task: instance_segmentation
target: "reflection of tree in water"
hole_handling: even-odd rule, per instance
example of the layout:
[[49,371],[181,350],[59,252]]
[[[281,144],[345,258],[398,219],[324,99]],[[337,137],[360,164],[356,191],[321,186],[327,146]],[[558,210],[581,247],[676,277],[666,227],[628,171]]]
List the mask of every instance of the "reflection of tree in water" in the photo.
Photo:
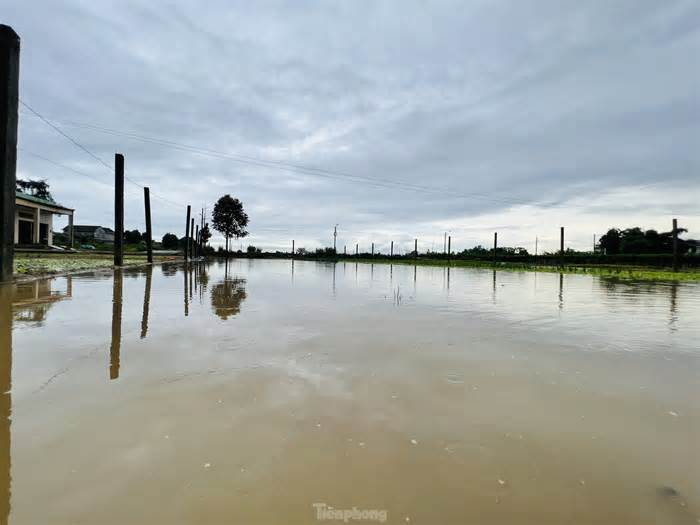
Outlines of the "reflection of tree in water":
[[223,320],[227,320],[231,316],[237,315],[240,311],[240,305],[246,298],[245,286],[246,280],[242,278],[226,278],[211,288],[211,302],[213,311]]

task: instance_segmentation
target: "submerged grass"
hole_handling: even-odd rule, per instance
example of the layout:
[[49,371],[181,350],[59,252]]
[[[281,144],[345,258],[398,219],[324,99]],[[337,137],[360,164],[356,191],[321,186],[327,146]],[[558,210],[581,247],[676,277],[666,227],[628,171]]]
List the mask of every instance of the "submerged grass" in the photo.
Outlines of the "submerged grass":
[[[103,269],[107,269],[113,266],[113,255],[84,254],[49,255],[26,253],[28,254],[16,254],[14,262],[14,274],[20,276],[35,276]],[[124,266],[130,266],[144,264],[147,259],[143,256],[126,256],[124,258]],[[173,257],[154,257],[154,261],[162,262]]]
[[667,268],[656,268],[635,266],[613,265],[603,265],[589,266],[577,265],[551,266],[504,262],[492,262],[480,260],[471,260],[455,259],[451,260],[423,258],[413,259],[390,259],[387,257],[369,258],[342,257],[338,260],[351,262],[416,265],[421,266],[462,267],[492,269],[512,271],[522,271],[575,274],[586,274],[630,280],[668,281],[700,281],[700,269],[686,269],[674,272]]

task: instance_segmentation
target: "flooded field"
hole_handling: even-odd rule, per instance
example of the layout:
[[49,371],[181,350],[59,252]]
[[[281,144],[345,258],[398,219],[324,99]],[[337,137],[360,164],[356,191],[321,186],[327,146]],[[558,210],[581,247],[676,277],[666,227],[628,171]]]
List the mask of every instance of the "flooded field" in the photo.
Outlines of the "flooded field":
[[698,524],[700,517],[700,285],[693,283],[628,283],[586,276],[342,263],[234,260],[227,264],[171,265],[106,274],[63,277],[0,288],[2,407],[0,438],[0,522],[15,524],[273,524],[367,522],[442,524]]

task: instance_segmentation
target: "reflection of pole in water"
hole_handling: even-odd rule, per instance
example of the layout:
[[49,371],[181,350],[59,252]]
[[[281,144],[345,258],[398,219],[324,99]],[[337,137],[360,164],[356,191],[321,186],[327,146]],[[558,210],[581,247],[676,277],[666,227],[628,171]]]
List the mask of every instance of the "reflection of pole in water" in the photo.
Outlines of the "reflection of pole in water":
[[0,285],[0,524],[7,524],[9,520],[11,488],[11,420],[12,400],[11,393],[12,379],[11,375],[12,367],[12,285]]
[[292,285],[294,282],[294,267],[295,263],[293,258],[291,261],[291,279]]
[[449,292],[450,286],[450,267],[447,267],[447,289]]
[[374,282],[373,281],[374,265],[372,262],[371,267],[370,283]]
[[356,261],[355,266],[355,282],[357,285],[358,279],[358,264]]
[[390,264],[390,284],[393,283],[393,264]]
[[496,275],[497,273],[495,269],[493,270],[492,289],[492,301],[495,305],[496,301],[496,297],[497,277]]
[[670,311],[669,326],[671,330],[675,330],[675,324],[678,318],[677,315],[677,293],[678,283],[674,281],[670,286]]
[[416,293],[417,275],[417,265],[414,265],[414,274],[413,278],[414,288],[414,297]]
[[184,315],[187,316],[189,315],[189,311],[188,288],[188,279],[187,264],[186,262],[183,268],[184,288]]
[[190,263],[189,265],[188,263],[188,268],[189,288],[189,294],[190,302],[193,298],[193,284],[192,286],[193,280],[193,275],[192,275],[194,263]]
[[337,263],[334,262],[333,265],[332,285],[332,291],[334,297],[336,294],[336,269]]
[[141,339],[145,338],[147,335],[150,303],[151,287],[153,267],[149,265],[146,271],[146,278],[144,294],[143,307],[141,326],[141,333],[140,335]]
[[559,277],[559,293],[558,297],[559,301],[559,310],[562,310],[563,306],[563,288],[564,274],[560,272]]
[[113,300],[112,323],[112,327],[110,351],[110,379],[115,379],[119,378],[120,359],[121,331],[122,309],[122,274],[121,270],[115,270],[113,281]]

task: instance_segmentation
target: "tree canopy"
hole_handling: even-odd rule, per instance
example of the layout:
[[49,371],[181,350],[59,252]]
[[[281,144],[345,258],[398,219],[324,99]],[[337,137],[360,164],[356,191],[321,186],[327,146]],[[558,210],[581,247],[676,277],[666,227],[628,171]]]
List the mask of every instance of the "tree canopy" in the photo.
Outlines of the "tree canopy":
[[229,239],[233,237],[237,238],[241,238],[248,235],[246,228],[249,220],[247,215],[244,210],[241,201],[226,194],[219,199],[215,205],[212,215],[212,224],[213,228],[223,234],[226,240],[226,249],[228,250]]
[[[638,227],[635,227],[622,230],[615,228],[609,229],[607,233],[602,236],[599,241],[599,246],[607,254],[655,254],[672,253],[673,233],[672,231],[660,233],[652,229],[644,231]],[[679,240],[679,244],[682,252],[686,249],[684,241]],[[688,231],[682,228],[678,228],[678,234]]]
[[177,235],[170,233],[166,233],[162,238],[161,244],[164,249],[177,249],[179,241]]
[[49,190],[49,184],[44,180],[28,180],[16,179],[16,188],[17,190],[51,202],[55,202]]

